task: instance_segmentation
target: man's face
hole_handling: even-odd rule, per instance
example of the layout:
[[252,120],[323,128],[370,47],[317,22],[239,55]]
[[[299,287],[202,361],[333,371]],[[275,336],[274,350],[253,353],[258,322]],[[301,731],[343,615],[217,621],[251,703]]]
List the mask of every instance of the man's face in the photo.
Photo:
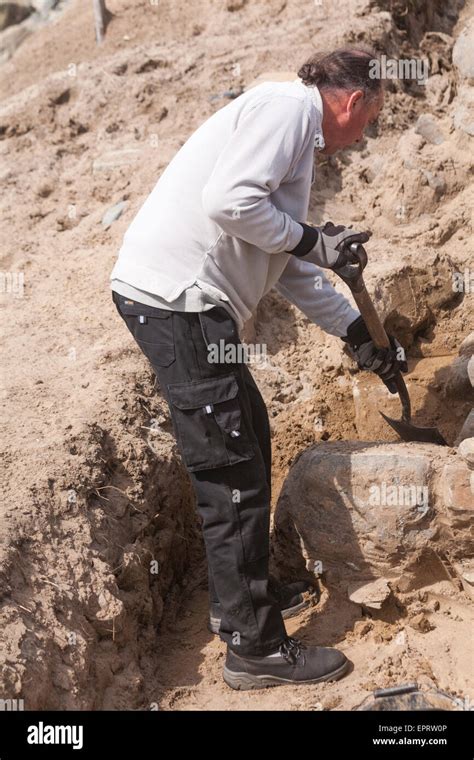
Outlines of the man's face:
[[359,90],[354,92],[341,91],[327,95],[324,99],[323,132],[325,143],[325,147],[321,152],[325,154],[332,154],[361,141],[365,130],[368,124],[375,122],[382,108],[384,95],[382,90],[378,98],[366,100],[363,91]]

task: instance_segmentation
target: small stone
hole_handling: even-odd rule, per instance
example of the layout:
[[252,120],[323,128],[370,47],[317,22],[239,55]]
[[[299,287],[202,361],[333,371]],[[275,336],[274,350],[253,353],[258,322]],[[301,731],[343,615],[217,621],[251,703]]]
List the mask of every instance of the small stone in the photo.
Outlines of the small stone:
[[97,171],[113,169],[119,167],[131,165],[141,157],[143,151],[139,148],[127,148],[118,150],[109,151],[93,161],[93,172]]
[[435,627],[428,619],[424,613],[419,613],[410,619],[409,623],[412,628],[421,632],[424,633],[434,629]]
[[370,621],[362,620],[358,620],[354,625],[354,634],[360,637],[364,636],[372,630],[373,625]]
[[112,73],[116,75],[117,76],[121,76],[125,74],[127,70],[128,66],[127,63],[121,63],[116,65],[116,66],[112,68]]
[[443,134],[431,116],[427,114],[421,114],[418,119],[415,126],[415,133],[421,135],[424,139],[433,144],[441,144],[444,140]]
[[458,448],[458,451],[461,457],[467,462],[469,469],[474,469],[474,437],[466,438],[467,439],[462,440]]
[[102,224],[104,228],[108,228],[115,221],[120,217],[127,205],[127,201],[121,201],[107,210],[104,215],[102,219]]
[[242,87],[239,88],[226,90],[222,93],[222,98],[234,99],[244,92]]
[[322,705],[319,709],[327,711],[335,709],[341,702],[341,696],[337,695],[329,695],[323,697],[320,703],[315,703]]
[[417,677],[417,682],[420,688],[431,689],[436,688],[436,682],[426,674],[418,674]]
[[374,609],[380,609],[385,601],[391,594],[391,589],[386,579],[380,578],[374,581],[363,583],[355,583],[349,584],[348,589],[349,599],[355,603],[360,604],[366,607]]
[[64,669],[62,670],[56,670],[53,677],[53,681],[54,685],[65,691],[71,691],[71,682],[67,671]]
[[53,188],[50,183],[44,182],[38,187],[37,191],[37,195],[43,198],[47,198],[53,192]]
[[429,185],[435,192],[438,197],[444,194],[446,190],[446,184],[445,180],[441,177],[428,170],[422,169],[422,173],[427,180]]
[[398,632],[394,638],[394,643],[398,646],[405,646],[407,642],[406,631],[403,629]]
[[246,0],[227,0],[226,5],[227,10],[231,12],[234,12],[243,8],[246,2]]
[[455,564],[454,567],[461,580],[462,587],[468,596],[472,599],[474,599],[474,562],[467,560]]

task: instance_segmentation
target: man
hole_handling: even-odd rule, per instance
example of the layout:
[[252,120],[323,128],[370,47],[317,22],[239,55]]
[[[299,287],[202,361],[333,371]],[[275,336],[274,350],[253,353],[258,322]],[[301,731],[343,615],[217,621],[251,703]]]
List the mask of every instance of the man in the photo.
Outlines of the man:
[[308,60],[293,82],[265,82],[251,89],[212,115],[187,141],[172,160],[127,230],[112,277],[113,301],[141,349],[150,360],[169,408],[180,453],[194,486],[208,560],[211,624],[228,646],[223,680],[234,689],[247,689],[286,683],[309,683],[340,678],[348,670],[349,660],[337,649],[304,645],[287,636],[282,618],[301,606],[301,585],[279,586],[268,577],[271,470],[270,430],[265,405],[245,362],[210,361],[211,348],[239,344],[239,331],[272,286],[323,329],[347,342],[360,366],[377,372],[388,385],[401,365],[394,351],[377,351],[358,312],[331,285],[319,267],[336,269],[355,259],[348,245],[366,243],[370,234],[327,223],[319,229],[306,223],[316,150],[329,154],[361,140],[367,124],[376,119],[384,101],[381,83],[368,75],[372,53],[346,49]]

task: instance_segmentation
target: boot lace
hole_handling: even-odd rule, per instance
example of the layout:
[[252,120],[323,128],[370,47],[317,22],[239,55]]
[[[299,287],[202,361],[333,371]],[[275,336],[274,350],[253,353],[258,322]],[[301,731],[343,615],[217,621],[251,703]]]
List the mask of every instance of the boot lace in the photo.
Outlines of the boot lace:
[[290,663],[295,664],[301,653],[301,650],[305,649],[305,645],[297,639],[292,637],[288,637],[280,646],[279,650],[281,655]]

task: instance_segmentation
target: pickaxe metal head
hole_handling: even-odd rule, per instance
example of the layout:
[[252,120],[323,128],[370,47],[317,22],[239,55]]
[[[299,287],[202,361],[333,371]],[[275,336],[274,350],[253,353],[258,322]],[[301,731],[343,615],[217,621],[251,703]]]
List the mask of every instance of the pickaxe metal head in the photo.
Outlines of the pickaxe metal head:
[[395,430],[402,440],[407,441],[414,441],[432,443],[440,445],[448,445],[446,441],[436,427],[422,427],[416,426],[411,423],[404,420],[398,420],[390,418],[382,412],[380,412],[381,415],[390,426]]

